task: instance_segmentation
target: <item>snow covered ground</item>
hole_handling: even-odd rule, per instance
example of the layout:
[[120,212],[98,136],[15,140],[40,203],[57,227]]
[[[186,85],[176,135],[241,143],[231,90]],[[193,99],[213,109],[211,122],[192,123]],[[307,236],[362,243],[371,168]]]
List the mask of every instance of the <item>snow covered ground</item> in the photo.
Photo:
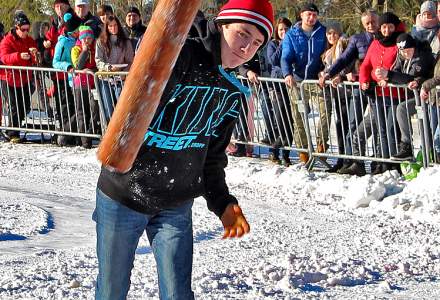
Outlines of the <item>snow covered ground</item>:
[[[321,172],[309,173],[298,164],[288,168],[273,165],[264,160],[231,158],[227,173],[230,188],[240,201],[251,225],[251,233],[241,240],[221,240],[222,229],[219,220],[209,212],[203,199],[196,199],[193,211],[195,245],[194,252],[193,287],[198,299],[440,299],[440,167],[425,170],[412,182],[404,182],[394,173],[359,178],[331,175]],[[36,144],[16,145],[0,142],[0,299],[92,299],[97,269],[94,224],[91,219],[94,204],[95,186],[99,171],[99,165],[95,158],[96,149],[64,148]],[[153,255],[144,237],[138,247],[129,299],[158,299],[158,294]]]

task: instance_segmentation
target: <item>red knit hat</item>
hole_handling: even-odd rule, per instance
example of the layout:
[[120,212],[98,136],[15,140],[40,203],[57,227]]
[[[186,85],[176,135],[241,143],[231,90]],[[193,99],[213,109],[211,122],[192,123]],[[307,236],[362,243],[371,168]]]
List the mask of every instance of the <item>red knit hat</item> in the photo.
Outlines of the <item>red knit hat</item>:
[[273,32],[274,17],[272,5],[268,0],[229,0],[221,9],[215,21],[218,22],[243,21],[256,25],[265,36],[265,43],[269,40]]

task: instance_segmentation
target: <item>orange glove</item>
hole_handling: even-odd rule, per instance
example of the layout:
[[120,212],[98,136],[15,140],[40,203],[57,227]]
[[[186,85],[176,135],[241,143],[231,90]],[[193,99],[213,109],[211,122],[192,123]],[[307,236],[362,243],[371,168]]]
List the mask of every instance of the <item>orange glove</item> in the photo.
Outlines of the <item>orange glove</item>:
[[249,233],[250,227],[239,205],[235,204],[229,204],[226,208],[221,218],[222,223],[225,231],[224,232],[223,239],[227,238],[242,237],[245,233]]

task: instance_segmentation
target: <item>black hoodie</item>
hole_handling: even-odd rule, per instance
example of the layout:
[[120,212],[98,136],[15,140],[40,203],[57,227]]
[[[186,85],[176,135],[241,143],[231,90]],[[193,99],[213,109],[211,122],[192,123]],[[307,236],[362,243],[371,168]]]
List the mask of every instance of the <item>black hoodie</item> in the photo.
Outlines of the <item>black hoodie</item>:
[[229,203],[237,203],[236,198],[230,195],[225,179],[224,169],[227,164],[225,150],[229,142],[241,105],[244,89],[235,78],[221,68],[220,43],[220,34],[212,21],[200,20],[197,31],[204,33],[200,37],[186,40],[164,92],[157,110],[132,168],[127,174],[113,173],[103,168],[98,181],[98,188],[111,198],[137,211],[148,214],[154,214],[161,210],[178,206],[184,202],[203,195],[207,200],[208,208],[220,217]]

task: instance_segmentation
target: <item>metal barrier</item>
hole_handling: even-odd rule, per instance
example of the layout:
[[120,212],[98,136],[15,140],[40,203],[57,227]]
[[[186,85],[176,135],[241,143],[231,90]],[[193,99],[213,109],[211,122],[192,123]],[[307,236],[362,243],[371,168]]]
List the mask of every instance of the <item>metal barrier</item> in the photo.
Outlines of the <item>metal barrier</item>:
[[108,123],[116,105],[118,99],[121,93],[124,82],[128,72],[95,72],[95,80],[100,101],[101,105],[101,118],[104,131],[107,127]]
[[0,128],[4,130],[7,138],[18,137],[20,132],[31,132],[48,133],[57,135],[60,144],[73,144],[73,136],[81,137],[82,146],[91,146],[91,138],[101,138],[102,130],[100,125],[101,121],[99,117],[100,105],[99,97],[95,91],[96,82],[94,73],[89,71],[77,71],[70,73],[48,68],[3,66],[0,69],[5,75],[1,83],[0,95],[2,103],[3,116]]
[[[440,97],[440,89],[426,101],[421,101],[418,91],[413,92],[403,85],[395,85],[363,91],[359,90],[359,83],[345,82],[333,87],[328,80],[322,89],[316,80],[303,81],[296,88],[288,89],[282,79],[266,78],[259,78],[258,83],[252,83],[243,77],[239,77],[243,85],[248,86],[251,91],[251,97],[243,100],[240,115],[233,134],[233,141],[244,144],[257,145],[288,151],[293,150],[307,154],[309,158],[307,165],[310,169],[318,162],[326,164],[326,158],[332,158],[357,161],[397,162],[391,156],[400,150],[402,142],[409,142],[413,154],[422,149],[424,166],[440,162],[440,131],[438,127]],[[4,117],[0,127],[10,138],[20,132],[37,132],[55,134],[62,144],[68,144],[69,137],[81,137],[83,145],[89,143],[91,138],[99,138],[105,130],[123,86],[127,72],[99,72],[95,73],[78,71],[69,73],[47,68],[31,68],[7,66],[0,66],[0,71],[6,74],[6,80],[1,82],[1,96]],[[392,99],[386,95],[393,95]]]
[[390,85],[365,91],[359,90],[359,83],[345,82],[333,87],[328,80],[323,88],[319,87],[317,80],[302,81],[296,88],[289,90],[282,79],[260,78],[258,83],[250,83],[245,77],[239,77],[243,84],[251,88],[252,96],[243,102],[242,113],[236,127],[234,142],[265,146],[281,149],[294,150],[308,153],[310,159],[307,164],[310,169],[319,161],[327,166],[326,158],[357,161],[373,161],[387,163],[399,163],[403,162],[392,157],[401,150],[402,144],[401,135],[405,136],[413,154],[422,149],[424,167],[431,162],[438,163],[440,156],[440,129],[435,132],[438,127],[439,104],[438,93],[435,100],[429,100],[437,104],[431,106],[420,100],[418,91],[409,90],[406,85]]

